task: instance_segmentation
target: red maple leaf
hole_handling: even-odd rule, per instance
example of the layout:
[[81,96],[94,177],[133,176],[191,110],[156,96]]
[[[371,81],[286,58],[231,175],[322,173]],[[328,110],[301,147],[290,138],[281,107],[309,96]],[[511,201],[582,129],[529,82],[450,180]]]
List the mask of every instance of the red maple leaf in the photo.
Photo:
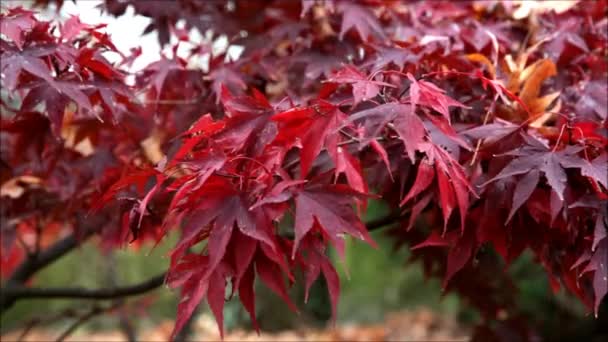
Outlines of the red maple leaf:
[[340,39],[343,39],[344,35],[352,28],[356,29],[362,40],[368,40],[371,34],[372,35],[383,40],[387,38],[377,18],[369,9],[364,6],[348,2],[340,2],[337,6],[337,11],[343,14],[342,22],[340,32]]
[[353,107],[361,102],[369,100],[377,96],[380,91],[380,86],[391,87],[395,87],[392,84],[371,79],[368,77],[354,66],[350,65],[346,65],[345,67],[333,73],[328,77],[327,82],[332,82],[340,84],[351,84],[354,98]]

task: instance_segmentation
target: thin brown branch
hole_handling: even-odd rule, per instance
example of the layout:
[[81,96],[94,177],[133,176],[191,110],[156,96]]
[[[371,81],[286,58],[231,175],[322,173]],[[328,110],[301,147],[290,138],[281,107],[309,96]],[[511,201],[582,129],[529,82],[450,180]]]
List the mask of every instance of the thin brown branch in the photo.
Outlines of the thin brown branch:
[[[352,144],[357,143],[361,143],[361,140],[353,137],[347,140],[345,140],[337,144],[337,146],[341,147],[343,146]],[[297,159],[292,160],[282,167],[286,170],[288,170],[297,165],[300,163],[300,158],[295,158]],[[383,141],[387,140],[383,137],[378,137],[374,139],[377,141]],[[325,147],[320,151],[326,151]]]
[[368,231],[374,231],[399,222],[402,218],[406,217],[403,214],[397,211],[383,217],[367,222],[366,225]]
[[199,103],[205,99],[205,95],[201,95],[191,99],[167,99],[147,100],[141,101],[142,104],[146,104],[169,105],[189,105]]
[[[106,300],[140,295],[146,293],[159,287],[164,283],[165,274],[160,274],[141,283],[129,286],[110,288],[91,289],[78,287],[70,288],[33,288],[24,286],[16,280],[26,279],[40,267],[47,265],[49,260],[53,260],[66,253],[74,247],[77,243],[75,237],[70,236],[44,251],[37,257],[36,263],[24,268],[19,275],[12,277],[16,279],[12,282],[7,282],[6,286],[0,290],[2,297],[2,309],[6,311],[16,300],[23,299],[38,299],[42,298],[49,299],[73,299]],[[404,215],[399,212],[395,212],[385,216],[371,221],[366,224],[367,230],[373,231],[398,222]]]
[[78,239],[75,235],[71,235],[61,240],[60,240],[50,247],[40,252],[39,254],[25,260],[14,272],[8,281],[10,283],[23,283],[39,270],[45,267],[49,264],[58,259],[73,249],[80,243],[82,239]]
[[17,339],[18,342],[24,341],[26,339],[25,338],[34,327],[40,323],[40,321],[36,319],[31,319],[33,320],[28,321],[24,328]]
[[[406,216],[404,214],[397,211],[382,217],[370,221],[365,224],[368,231],[375,231],[393,224],[397,223]],[[290,233],[281,236],[293,239],[294,237],[293,233],[289,232]]]
[[15,299],[33,299],[37,298],[54,299],[59,299],[63,298],[74,299],[105,300],[140,295],[157,288],[164,283],[165,273],[158,275],[138,284],[123,287],[109,288],[91,289],[78,287],[68,288],[33,288],[22,286],[6,287],[1,290],[8,296]]
[[89,311],[80,317],[61,334],[56,340],[57,342],[64,341],[68,337],[80,326],[88,321],[92,318],[107,311],[111,311],[112,310],[120,305],[120,303],[116,303],[108,307],[93,306]]
[[99,216],[87,217],[86,223],[82,225],[82,233],[78,235],[73,234],[56,242],[46,249],[29,258],[25,259],[15,270],[5,284],[4,288],[0,289],[0,312],[5,311],[13,305],[16,299],[10,289],[13,288],[19,288],[35,274],[40,270],[46,267],[75,248],[93,234],[98,228],[102,226],[106,218]]
[[41,220],[36,220],[35,226],[36,234],[36,239],[35,243],[34,256],[36,256],[40,253],[41,249],[42,231],[42,225],[40,221]]
[[76,319],[77,318],[82,316],[82,304],[79,304],[78,306],[66,308],[58,312],[50,313],[45,313],[34,317],[30,319],[24,324],[20,335],[17,339],[17,341],[21,341],[25,340],[30,331],[37,326],[42,325],[47,325],[54,324],[61,320],[72,318]]

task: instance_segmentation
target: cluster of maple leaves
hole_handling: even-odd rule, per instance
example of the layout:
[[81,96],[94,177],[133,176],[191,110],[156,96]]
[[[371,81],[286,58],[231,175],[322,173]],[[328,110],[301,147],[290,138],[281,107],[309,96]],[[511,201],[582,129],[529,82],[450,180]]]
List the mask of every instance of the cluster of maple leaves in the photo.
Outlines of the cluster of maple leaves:
[[[2,230],[3,256],[26,253],[18,235],[34,231],[56,237],[62,231],[80,231],[90,215],[103,218],[101,227],[93,227],[108,249],[149,237],[158,241],[170,230],[181,230],[166,280],[171,287],[182,289],[175,330],[179,331],[202,300],[206,299],[222,331],[225,296],[237,294],[256,327],[254,281],[257,277],[296,311],[287,289],[302,271],[308,289],[321,274],[326,280],[335,316],[340,281],[326,250],[330,245],[343,255],[345,235],[374,244],[362,219],[369,199],[381,199],[394,213],[396,227],[389,231],[397,243],[410,245],[413,260],[421,260],[428,275],[443,277],[445,289],[458,292],[491,321],[517,311],[512,282],[501,269],[529,249],[546,270],[555,291],[564,286],[596,312],[608,290],[607,77],[607,1],[573,4],[559,13],[532,9],[526,18],[513,17],[518,5],[501,1],[461,2],[335,1],[121,1],[107,0],[102,7],[113,15],[122,15],[128,6],[152,20],[146,31],[157,30],[160,42],[173,50],[134,75],[124,70],[142,51],[126,56],[115,48],[101,26],[86,25],[74,16],[58,26],[38,19],[30,10],[10,8],[0,16],[2,31],[0,43],[2,83],[2,157],[3,217],[12,223]],[[224,52],[212,56],[210,44],[189,42],[189,29],[227,36],[229,44],[244,47],[236,62]],[[209,54],[208,70],[188,64]],[[122,63],[112,65],[103,56],[109,52],[122,56]],[[189,58],[177,57],[178,46],[189,43]]]

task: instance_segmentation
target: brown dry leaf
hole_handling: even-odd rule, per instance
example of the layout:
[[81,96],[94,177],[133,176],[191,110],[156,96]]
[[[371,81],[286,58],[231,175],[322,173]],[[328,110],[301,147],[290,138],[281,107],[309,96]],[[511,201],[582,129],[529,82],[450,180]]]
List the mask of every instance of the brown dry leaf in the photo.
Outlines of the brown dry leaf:
[[313,29],[318,36],[322,40],[328,37],[335,36],[336,34],[331,25],[327,11],[326,7],[321,5],[316,4],[312,9],[313,15],[313,19],[316,25],[313,25]]
[[545,111],[553,101],[556,98],[560,95],[560,92],[555,92],[538,99],[531,105],[533,106],[537,106],[537,108],[544,108],[541,110],[539,109],[537,113],[541,113],[534,116],[536,117],[530,124],[531,127],[538,128],[542,127],[545,123],[553,117],[553,113],[560,111],[561,107],[561,102],[558,100],[555,105],[552,107],[550,112],[545,112]]
[[77,141],[78,131],[78,126],[74,125],[64,126],[61,131],[61,135],[64,140],[64,147],[74,150],[78,152],[84,156],[89,156],[94,153],[95,149],[89,137]]
[[92,142],[88,136],[83,138],[80,135],[80,126],[73,123],[74,111],[76,109],[70,106],[64,111],[64,117],[61,130],[61,136],[64,140],[64,146],[69,149],[75,150],[84,156],[89,156],[95,152],[95,148]]
[[466,58],[471,61],[480,63],[484,64],[487,68],[487,69],[490,74],[492,79],[496,79],[496,71],[494,66],[487,57],[479,53],[472,53],[474,54],[470,54],[466,55]]
[[530,126],[538,128],[550,120],[553,115],[547,112],[551,105],[560,95],[559,91],[540,97],[540,92],[543,82],[558,73],[555,64],[549,59],[545,59],[539,60],[530,65],[525,66],[529,56],[538,46],[547,40],[543,39],[522,53],[515,60],[512,55],[506,55],[501,66],[503,71],[507,76],[506,81],[502,81],[506,89],[518,96],[528,109],[528,112],[516,103],[512,103],[507,108],[503,107],[502,117],[511,121],[518,122],[522,122],[528,119],[533,119]]
[[151,163],[156,164],[161,161],[164,156],[164,154],[161,149],[162,144],[164,139],[164,135],[159,129],[154,129],[149,137],[148,137],[139,143],[146,157]]
[[[271,82],[267,83],[266,88],[266,93],[270,96],[277,96],[283,94],[289,85],[288,79],[286,76],[282,76],[275,82]],[[280,74],[283,75],[285,74]]]
[[274,50],[278,57],[284,57],[289,54],[289,50],[293,43],[289,39],[285,39],[278,43]]
[[512,2],[519,7],[511,14],[513,18],[517,20],[526,18],[536,14],[547,12],[552,10],[559,14],[567,11],[577,4],[581,0],[533,0],[516,0]]
[[34,176],[25,175],[16,177],[15,177],[2,184],[0,187],[0,197],[6,196],[14,199],[22,196],[25,192],[27,187],[35,188],[40,186],[42,183],[42,179]]
[[532,68],[526,67],[529,56],[537,50],[544,43],[553,39],[558,33],[545,37],[523,51],[519,53],[515,59],[511,54],[505,56],[505,57],[501,64],[501,68],[504,73],[508,75],[509,79],[505,87],[512,92],[518,92],[520,84],[530,75],[528,73],[534,69]]
[[520,78],[524,83],[523,87],[520,92],[519,95],[521,99],[526,105],[530,107],[531,103],[538,98],[540,92],[540,88],[543,82],[548,78],[557,75],[557,70],[555,64],[549,59],[544,59],[538,61],[524,70],[520,76]]
[[[521,75],[524,83],[523,87],[519,94],[522,101],[528,108],[531,121],[530,126],[536,128],[540,127],[553,117],[553,114],[548,111],[552,103],[559,98],[561,92],[558,91],[539,97],[542,84],[545,80],[557,74],[556,66],[550,59],[544,59],[533,64],[534,68],[530,69],[530,73],[526,73],[527,67]],[[557,106],[561,105],[558,102]]]

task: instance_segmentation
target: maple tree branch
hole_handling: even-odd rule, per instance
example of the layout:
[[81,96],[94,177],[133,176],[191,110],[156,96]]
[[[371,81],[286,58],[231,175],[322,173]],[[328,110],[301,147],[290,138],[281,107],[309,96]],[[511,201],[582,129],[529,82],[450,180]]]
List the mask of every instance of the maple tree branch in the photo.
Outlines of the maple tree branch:
[[24,341],[26,337],[31,331],[35,327],[43,324],[46,325],[50,324],[55,323],[60,319],[65,318],[72,318],[77,317],[77,309],[70,307],[58,312],[51,314],[47,313],[40,315],[35,316],[27,321],[23,326],[22,331],[20,335],[17,339],[17,341]]
[[[406,215],[397,211],[389,214],[385,216],[372,220],[364,224],[369,232],[381,229],[395,223],[399,222]],[[286,234],[282,234],[281,236],[292,239],[296,237],[290,232]]]
[[[7,281],[7,286],[23,284],[34,274],[63,256],[81,244],[96,232],[108,219],[103,216],[92,216],[86,218],[80,229],[81,234],[74,233],[56,242],[45,250],[41,250],[31,257],[24,260],[15,270]],[[0,299],[0,308],[3,308],[2,302]]]
[[398,212],[394,212],[390,214],[380,218],[373,220],[370,221],[366,223],[366,227],[368,231],[372,231],[377,230],[397,222],[406,216],[402,213]]
[[56,340],[57,342],[64,341],[68,337],[80,326],[88,321],[94,317],[107,311],[111,311],[121,305],[121,303],[115,303],[108,307],[93,306],[90,310],[80,317],[61,334]]
[[[165,272],[140,283],[129,286],[110,288],[90,289],[78,287],[70,288],[32,288],[20,285],[38,270],[73,249],[79,242],[73,234],[57,243],[48,249],[40,253],[35,259],[31,259],[22,264],[4,288],[0,289],[1,296],[0,307],[3,311],[11,307],[14,302],[20,299],[32,299],[36,298],[55,299],[76,299],[105,300],[140,295],[152,290],[164,284]],[[395,212],[369,222],[365,225],[369,231],[373,231],[397,222],[404,216],[400,212]]]
[[[61,240],[60,240],[50,247],[27,259],[17,267],[2,289],[0,289],[0,312],[3,312],[12,306],[18,298],[12,294],[10,289],[21,286],[34,274],[69,252],[83,240],[78,238],[73,234]],[[82,238],[86,239],[86,236]]]
[[27,298],[28,299],[40,298],[51,299],[79,299],[102,300],[106,300],[139,295],[157,288],[164,283],[165,272],[137,284],[128,286],[111,288],[90,289],[81,287],[65,288],[33,288],[22,286],[5,287],[1,290],[3,294],[14,299],[14,300]]
[[[1,296],[0,307],[3,311],[11,307],[14,302],[20,299],[32,299],[36,298],[57,299],[76,299],[105,300],[140,295],[152,290],[164,284],[165,272],[140,283],[129,286],[110,288],[90,289],[78,287],[68,288],[32,288],[20,285],[38,270],[73,249],[80,242],[73,234],[39,254],[35,259],[31,259],[23,263],[15,273],[4,288],[0,289]],[[397,222],[404,216],[399,212],[395,212],[380,218],[369,221],[366,225],[368,231],[373,231]]]
[[[357,138],[352,138],[348,139],[341,142],[336,145],[340,147],[342,146],[349,145],[355,143],[361,143],[361,140]],[[301,159],[297,158],[289,162],[284,166],[282,167],[286,170],[288,170],[293,167],[299,164]],[[374,139],[377,141],[386,141],[387,139],[383,137],[378,137]],[[326,151],[325,147],[324,149],[323,147],[322,151]],[[393,125],[390,122],[389,125]]]
[[7,282],[8,283],[23,283],[29,279],[35,273],[69,252],[92,234],[92,231],[88,231],[81,238],[77,238],[75,234],[73,234],[61,240],[60,240],[50,247],[27,259],[19,266],[17,268]]
[[82,229],[83,233],[79,236],[74,233],[56,242],[51,246],[24,260],[15,270],[0,291],[0,313],[11,307],[15,302],[17,298],[12,295],[10,289],[20,287],[36,273],[71,251],[92,235],[102,225],[103,217],[98,216],[88,218],[87,222]]
[[182,105],[195,104],[201,101],[201,98],[197,98],[193,100],[154,100],[142,101],[142,103],[147,104],[151,104],[172,105]]

